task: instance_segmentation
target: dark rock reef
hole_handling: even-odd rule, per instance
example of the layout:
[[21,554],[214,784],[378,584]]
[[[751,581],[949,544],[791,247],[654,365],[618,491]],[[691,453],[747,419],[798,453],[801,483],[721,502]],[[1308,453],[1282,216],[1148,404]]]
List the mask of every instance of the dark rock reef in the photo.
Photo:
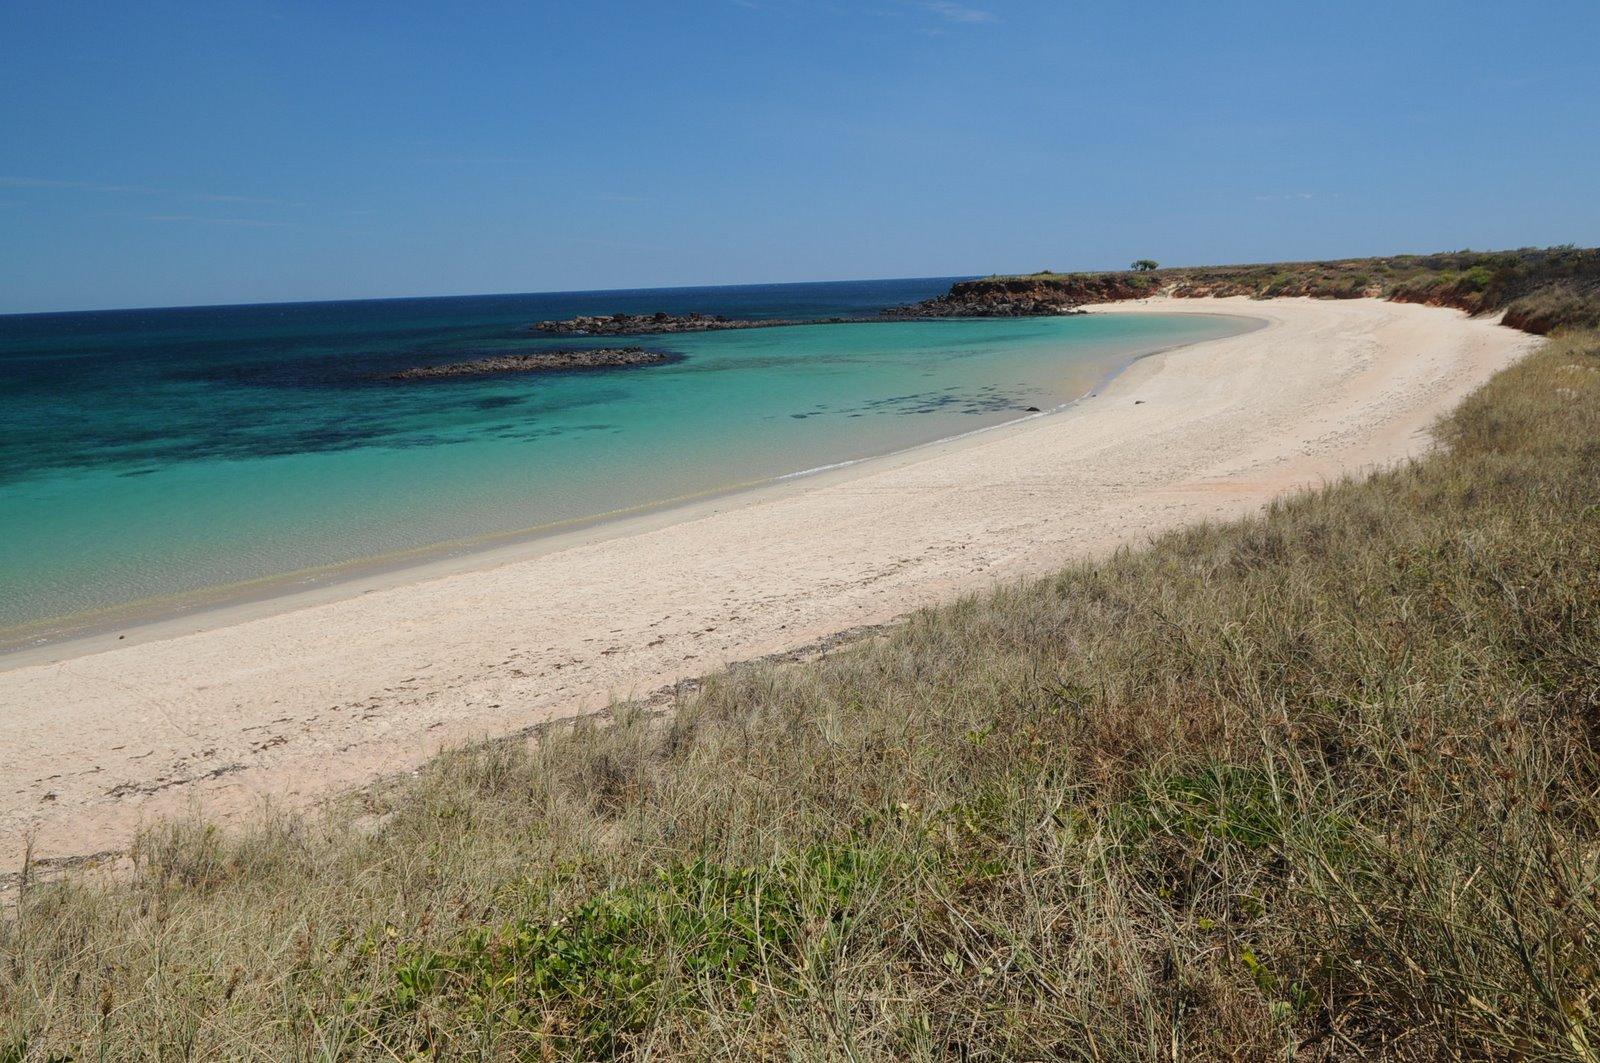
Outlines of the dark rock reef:
[[[568,319],[542,321],[531,327],[533,331],[557,335],[603,335],[607,336],[646,335],[760,328],[820,323],[812,320],[745,320],[701,313],[672,314],[659,312],[649,315],[636,315],[624,313],[573,317]],[[845,319],[832,317],[826,321],[836,323]]]
[[1143,274],[1037,274],[1027,276],[987,278],[958,282],[944,295],[918,303],[886,309],[881,316],[891,320],[954,317],[1014,317],[1057,316],[1079,313],[1081,305],[1139,298],[1153,294],[1157,282]]
[[412,368],[392,374],[389,379],[399,381],[430,380],[515,373],[528,373],[632,367],[663,364],[680,360],[682,356],[633,346],[621,348],[604,348],[581,350],[557,350],[526,353],[494,355],[470,361]]

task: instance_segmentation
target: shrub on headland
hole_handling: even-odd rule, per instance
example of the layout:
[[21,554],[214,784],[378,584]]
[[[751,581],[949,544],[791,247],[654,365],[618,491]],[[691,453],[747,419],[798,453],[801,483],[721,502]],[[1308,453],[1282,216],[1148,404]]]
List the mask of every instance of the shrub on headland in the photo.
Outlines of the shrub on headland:
[[1564,285],[1553,285],[1513,300],[1506,306],[1504,322],[1508,326],[1543,335],[1562,329],[1600,329],[1600,293],[1593,290],[1586,292]]
[[1499,252],[1459,252],[1326,261],[1224,266],[1161,268],[1148,259],[1134,264],[1130,271],[1031,277],[1032,285],[1018,285],[1015,278],[1001,276],[960,283],[952,288],[952,296],[963,295],[969,303],[982,296],[986,286],[1031,291],[1044,305],[1078,305],[1115,301],[1143,294],[1132,281],[1163,287],[1176,297],[1239,296],[1262,298],[1289,296],[1340,299],[1374,297],[1458,308],[1474,314],[1505,311],[1507,325],[1538,333],[1600,327],[1600,250],[1567,246]]
[[561,1057],[1255,1059],[1456,1057],[1593,1060],[1600,1049],[1600,748],[1600,337],[1573,334],[1499,375],[1440,425],[1441,449],[1407,466],[1284,498],[1260,518],[1169,532],[1147,547],[918,613],[880,636],[807,664],[741,667],[715,677],[667,718],[617,705],[607,726],[580,721],[535,743],[496,742],[439,757],[419,777],[322,816],[277,816],[228,833],[192,821],[153,825],[140,839],[127,875],[75,874],[17,892],[0,933],[0,1058],[520,1059]]

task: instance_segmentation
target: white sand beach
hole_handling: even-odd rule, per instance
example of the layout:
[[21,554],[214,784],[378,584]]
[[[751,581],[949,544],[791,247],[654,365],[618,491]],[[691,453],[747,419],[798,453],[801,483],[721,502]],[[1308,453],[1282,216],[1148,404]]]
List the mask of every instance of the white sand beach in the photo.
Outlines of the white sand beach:
[[1132,541],[1186,522],[1250,513],[1280,492],[1420,453],[1434,419],[1538,342],[1535,338],[1448,310],[1380,301],[1152,300],[1098,311],[1225,313],[1264,319],[1267,328],[1146,358],[1080,405],[974,436],[557,540],[544,540],[296,597],[213,611],[0,660],[0,862],[15,870],[30,839],[35,857],[60,858],[122,848],[142,821],[195,808],[224,820],[253,812],[264,799],[293,806],[412,767],[440,748],[585,711],[735,662],[780,651]]

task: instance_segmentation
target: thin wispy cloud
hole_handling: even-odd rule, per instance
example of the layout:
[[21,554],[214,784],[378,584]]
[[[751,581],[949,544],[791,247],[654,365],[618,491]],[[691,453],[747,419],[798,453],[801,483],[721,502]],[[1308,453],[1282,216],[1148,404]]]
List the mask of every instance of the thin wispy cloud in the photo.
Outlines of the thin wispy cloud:
[[948,22],[966,24],[972,24],[998,21],[998,16],[989,11],[971,7],[948,0],[925,0],[919,6]]
[[304,203],[269,197],[259,197],[230,194],[202,193],[168,193],[205,202],[259,204],[267,205],[304,206]]
[[[844,5],[806,0],[728,0],[731,4],[745,9],[786,15],[821,14],[844,17],[858,16],[891,17],[911,15],[932,16],[942,25],[953,26],[1000,22],[999,16],[992,11],[953,0],[891,0],[881,5]],[[920,32],[938,35],[946,31],[938,28],[924,28]]]
[[496,155],[486,154],[480,155],[462,154],[460,155],[428,155],[419,157],[415,160],[418,164],[446,166],[516,165],[526,164],[529,160],[505,155]]
[[155,194],[155,190],[137,186],[106,184],[93,182],[52,180],[26,177],[0,176],[0,186],[16,188],[35,188],[68,190],[122,194]]
[[294,223],[274,220],[196,215],[147,215],[142,220],[159,223],[192,223],[244,227],[256,227],[260,228],[289,226]]
[[661,245],[587,237],[577,237],[556,235],[549,238],[554,241],[573,245],[597,248],[610,251],[648,253],[663,253],[670,250]]
[[20,176],[0,176],[0,187],[74,191],[101,194],[150,196],[164,196],[199,202],[292,206],[297,207],[305,204],[272,197],[258,197],[223,193],[201,192],[80,180],[62,180]]
[[1302,201],[1317,198],[1317,194],[1310,192],[1293,192],[1287,193],[1258,194],[1253,198],[1258,201]]

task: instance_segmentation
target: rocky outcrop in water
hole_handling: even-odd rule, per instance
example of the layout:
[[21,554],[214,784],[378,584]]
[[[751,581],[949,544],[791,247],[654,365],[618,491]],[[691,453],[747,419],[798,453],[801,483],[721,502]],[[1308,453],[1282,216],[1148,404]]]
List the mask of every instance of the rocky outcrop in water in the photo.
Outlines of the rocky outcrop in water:
[[[650,315],[637,315],[622,313],[607,315],[579,316],[567,319],[542,321],[531,327],[533,331],[557,335],[580,335],[613,336],[662,334],[760,328],[820,323],[812,320],[745,320],[701,313],[673,314],[658,312]],[[845,319],[832,318],[825,321],[836,323]]]
[[560,350],[527,353],[494,355],[470,361],[412,368],[392,374],[389,379],[399,381],[430,380],[515,373],[526,373],[615,368],[656,365],[680,360],[681,356],[637,347]]
[[1075,275],[1040,274],[1020,277],[997,277],[958,282],[945,295],[913,304],[890,308],[882,313],[882,317],[893,320],[954,317],[1014,317],[1057,316],[1079,313],[1082,305],[1140,298],[1153,294],[1155,282],[1143,275],[1133,274]]

